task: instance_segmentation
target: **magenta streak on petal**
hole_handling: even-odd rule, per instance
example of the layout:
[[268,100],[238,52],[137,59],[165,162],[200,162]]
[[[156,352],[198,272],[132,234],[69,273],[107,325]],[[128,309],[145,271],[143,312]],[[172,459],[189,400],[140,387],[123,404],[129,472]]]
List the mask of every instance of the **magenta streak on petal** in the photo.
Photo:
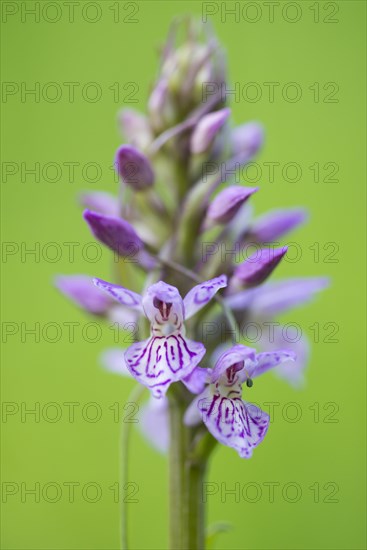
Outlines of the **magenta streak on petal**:
[[188,347],[186,342],[184,338],[179,334],[178,336],[182,342],[184,346],[184,347],[188,354],[190,358],[191,358],[197,355],[195,352],[191,352]]

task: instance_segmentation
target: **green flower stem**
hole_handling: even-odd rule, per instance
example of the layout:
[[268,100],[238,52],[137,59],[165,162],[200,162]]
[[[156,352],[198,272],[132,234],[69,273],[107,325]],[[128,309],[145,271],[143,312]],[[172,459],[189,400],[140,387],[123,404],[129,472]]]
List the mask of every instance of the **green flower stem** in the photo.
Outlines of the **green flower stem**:
[[195,550],[203,550],[205,547],[205,506],[203,500],[203,483],[206,470],[206,461],[189,464],[187,470],[187,524],[187,544],[186,549]]
[[186,460],[188,453],[188,430],[184,424],[183,419],[186,405],[175,388],[173,386],[168,394],[169,402],[170,432],[169,473],[169,497],[170,503],[169,508],[170,512],[169,531],[169,546],[170,550],[187,550],[187,527],[186,523],[187,509],[186,503],[187,493],[187,483]]
[[[127,485],[129,481],[129,456],[131,436],[131,431],[134,424],[132,423],[123,421],[121,427],[121,488],[122,492],[121,499],[121,544],[122,550],[128,550],[129,547],[128,542],[128,505],[125,501],[124,495],[124,491],[128,488]],[[145,386],[137,385],[132,391],[129,396],[128,401],[137,404],[140,402],[145,390]]]

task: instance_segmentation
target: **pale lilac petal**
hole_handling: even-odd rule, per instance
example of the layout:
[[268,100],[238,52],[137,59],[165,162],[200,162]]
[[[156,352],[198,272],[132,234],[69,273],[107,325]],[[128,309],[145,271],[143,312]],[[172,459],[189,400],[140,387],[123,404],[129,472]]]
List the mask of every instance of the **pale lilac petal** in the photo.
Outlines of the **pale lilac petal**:
[[250,229],[253,218],[253,214],[254,210],[253,205],[249,202],[245,202],[236,215],[230,223],[228,228],[232,239],[235,243],[239,242],[242,246],[242,238]]
[[220,356],[216,363],[214,368],[211,372],[211,379],[212,383],[217,382],[226,371],[230,367],[236,364],[243,363],[247,366],[255,362],[256,358],[256,349],[248,347],[241,344],[238,344],[228,349]]
[[195,314],[207,304],[221,288],[225,288],[227,285],[227,278],[225,274],[197,285],[190,290],[183,300],[185,311],[185,320],[191,317]]
[[294,352],[287,350],[278,350],[274,351],[267,351],[256,355],[256,361],[248,367],[245,368],[243,372],[240,373],[240,381],[243,382],[248,378],[254,378],[264,373],[270,369],[278,366],[283,363],[290,361],[294,363],[296,359],[296,356]]
[[127,108],[120,111],[119,116],[119,122],[122,133],[128,142],[135,147],[144,149],[153,141],[153,137],[148,118],[134,109],[130,108]]
[[120,206],[117,197],[109,193],[105,192],[84,192],[79,197],[80,204],[86,208],[105,215],[115,216],[118,217],[120,213]]
[[166,78],[161,78],[156,84],[152,91],[148,101],[148,108],[151,124],[157,132],[161,131],[167,123],[168,114],[174,115],[174,113],[170,113],[171,109],[169,95],[168,82]]
[[253,255],[235,269],[233,278],[233,282],[235,285],[248,286],[259,285],[267,279],[283,258],[287,251],[287,246],[275,249],[267,248],[256,251]]
[[209,206],[206,216],[207,216],[206,225],[209,225],[213,223],[225,224],[231,221],[235,216],[241,207],[258,189],[258,188],[238,186],[233,185],[226,188],[219,193],[213,200]]
[[210,113],[202,117],[196,126],[191,136],[190,149],[192,153],[197,154],[205,152],[211,145],[215,137],[227,119],[230,114],[230,108],[225,108],[220,110]]
[[127,377],[131,377],[131,374],[127,368],[124,355],[124,351],[120,348],[111,348],[103,351],[100,357],[101,364],[104,368],[110,372],[118,374]]
[[97,287],[106,293],[112,298],[125,306],[136,310],[143,313],[142,300],[140,295],[132,291],[118,285],[113,284],[105,281],[101,279],[95,278],[93,281],[96,287]]
[[140,407],[139,416],[139,429],[150,444],[157,450],[162,453],[168,453],[170,437],[169,432],[169,415],[168,400],[167,398],[157,399],[151,397],[149,401]]
[[128,330],[131,334],[132,338],[136,331],[138,319],[140,314],[137,310],[133,310],[125,306],[121,306],[114,302],[112,306],[108,311],[107,315],[108,319],[112,323],[117,325],[123,330]]
[[225,299],[227,305],[236,311],[241,310],[250,309],[254,315],[272,317],[285,312],[290,309],[304,304],[312,300],[317,293],[329,287],[330,281],[328,277],[311,277],[309,278],[294,278],[286,279],[274,282],[269,282],[259,287],[246,290],[232,295]]
[[139,259],[139,253],[143,247],[143,243],[131,225],[121,218],[111,216],[107,216],[90,210],[86,210],[83,215],[95,237],[109,248],[121,256],[128,258],[130,262],[138,263]]
[[79,306],[91,313],[96,314],[106,314],[111,306],[112,301],[96,289],[93,283],[93,278],[85,275],[65,275],[56,277],[55,282],[55,286],[66,296],[75,302]]
[[204,389],[205,385],[209,382],[210,374],[210,369],[200,367],[196,367],[189,376],[181,380],[192,394],[197,394],[201,393]]
[[210,398],[205,397],[197,402],[203,421],[211,434],[221,443],[227,446],[234,448],[242,458],[250,458],[254,449],[264,438],[269,425],[269,415],[254,405],[244,402],[239,397],[232,399],[215,394]]
[[307,219],[307,211],[302,208],[290,208],[288,209],[279,209],[273,210],[256,219],[250,230],[249,239],[253,239],[259,242],[273,242],[306,221]]
[[145,314],[150,321],[156,334],[161,333],[164,326],[172,325],[177,330],[181,330],[184,317],[184,310],[183,301],[177,288],[162,281],[160,281],[148,287],[144,294],[142,302]]
[[147,387],[152,391],[153,396],[159,398],[165,395],[170,384],[189,376],[205,354],[205,348],[203,344],[186,339],[181,334],[177,333],[164,337],[153,337],[141,342],[134,344],[127,349],[125,353],[125,357],[128,368],[133,376],[141,383]]
[[212,388],[208,385],[201,394],[196,396],[190,404],[185,412],[184,417],[184,424],[191,427],[196,426],[202,422],[203,422],[202,414],[199,406],[199,402],[204,400],[209,402],[212,398]]
[[249,157],[253,156],[259,150],[263,143],[264,139],[264,131],[263,126],[255,122],[249,122],[233,129],[231,135],[232,152],[236,156],[242,154],[248,154]]
[[310,346],[306,336],[298,326],[276,326],[270,331],[264,331],[259,344],[263,350],[275,350],[281,348],[285,348],[294,354],[295,358],[283,362],[273,370],[276,375],[290,383],[293,387],[298,388],[302,386],[304,382],[304,373],[308,363],[310,355]]
[[154,182],[154,173],[149,159],[144,154],[134,147],[130,145],[123,145],[118,150],[116,154],[116,164],[118,173],[124,182],[135,190],[140,191],[144,190],[152,186]]

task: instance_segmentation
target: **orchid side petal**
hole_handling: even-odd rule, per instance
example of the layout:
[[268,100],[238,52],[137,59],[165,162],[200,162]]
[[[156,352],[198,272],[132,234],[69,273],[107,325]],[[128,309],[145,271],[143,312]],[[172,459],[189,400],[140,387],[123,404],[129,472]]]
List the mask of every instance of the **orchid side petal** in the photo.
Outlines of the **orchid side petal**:
[[191,393],[195,394],[199,394],[204,390],[205,384],[209,382],[210,373],[210,369],[200,367],[196,367],[188,377],[185,377],[182,381]]
[[119,348],[111,348],[104,350],[100,356],[100,360],[101,364],[104,368],[110,372],[118,374],[127,377],[131,377],[131,374],[127,368],[123,350]]
[[270,369],[275,367],[287,361],[296,361],[296,355],[294,352],[286,350],[280,350],[278,351],[268,351],[260,353],[256,355],[256,362],[252,365],[244,369],[240,374],[240,381],[242,382],[249,378],[254,378],[264,373]]
[[101,279],[95,278],[93,281],[95,285],[109,295],[115,300],[127,307],[138,310],[139,312],[143,313],[142,302],[140,295],[132,291],[118,285],[113,284],[105,281]]
[[157,399],[151,397],[149,401],[141,406],[139,413],[139,423],[138,425],[141,432],[150,444],[157,450],[162,453],[167,453],[169,446],[169,423],[168,400],[167,398]]
[[185,320],[191,317],[195,314],[207,304],[221,288],[225,288],[227,285],[227,278],[225,274],[197,285],[190,290],[183,300],[185,309]]

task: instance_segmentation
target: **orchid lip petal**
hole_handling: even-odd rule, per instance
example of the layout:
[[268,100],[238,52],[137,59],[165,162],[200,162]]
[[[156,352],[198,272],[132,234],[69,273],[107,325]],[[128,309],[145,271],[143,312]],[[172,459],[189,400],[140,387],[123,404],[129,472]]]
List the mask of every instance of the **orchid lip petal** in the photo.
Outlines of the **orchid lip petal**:
[[185,319],[190,318],[206,305],[215,295],[221,288],[225,288],[227,285],[227,278],[225,274],[220,276],[197,285],[190,290],[183,300],[185,309]]
[[127,366],[133,377],[150,389],[154,397],[160,398],[164,396],[168,389],[171,383],[176,382],[190,375],[201,360],[205,353],[205,346],[201,343],[192,341],[184,338],[182,334],[178,333],[166,337],[162,336],[154,336],[144,341],[132,345],[125,352],[125,357]]
[[258,446],[264,438],[268,429],[270,420],[269,415],[254,405],[244,402],[239,396],[233,399],[216,394],[209,395],[209,392],[204,392],[201,399],[197,400],[199,410],[203,421],[210,433],[221,443],[227,446],[234,448],[242,458],[250,458],[254,448]]

